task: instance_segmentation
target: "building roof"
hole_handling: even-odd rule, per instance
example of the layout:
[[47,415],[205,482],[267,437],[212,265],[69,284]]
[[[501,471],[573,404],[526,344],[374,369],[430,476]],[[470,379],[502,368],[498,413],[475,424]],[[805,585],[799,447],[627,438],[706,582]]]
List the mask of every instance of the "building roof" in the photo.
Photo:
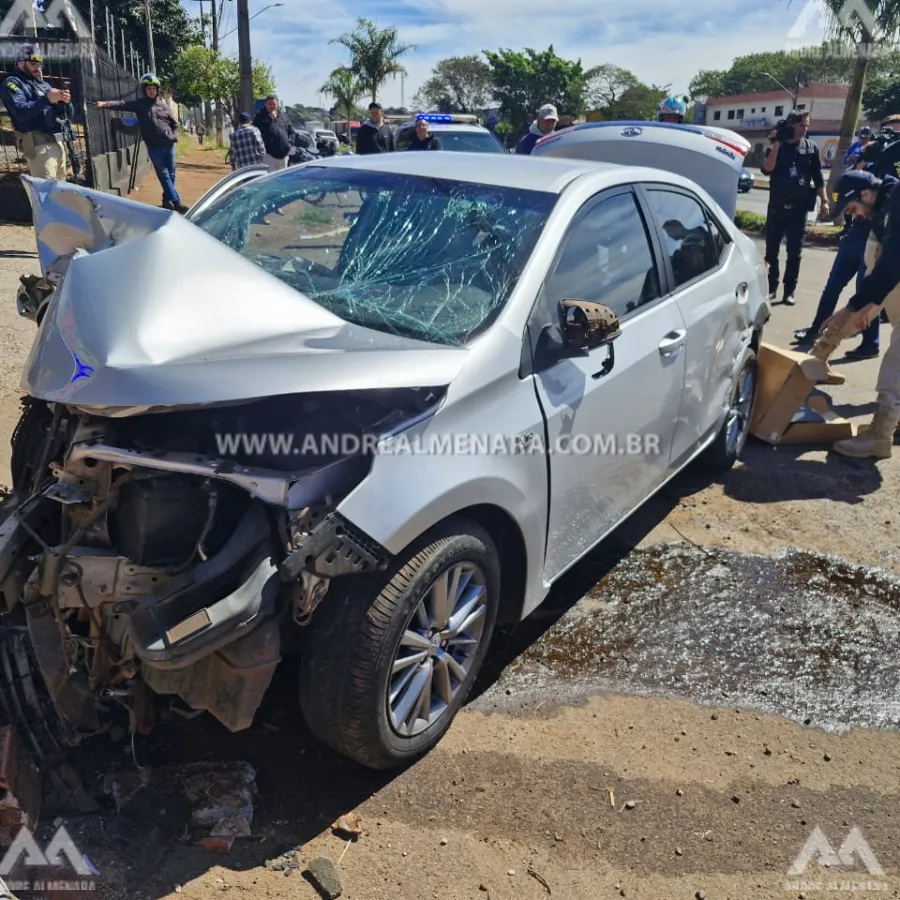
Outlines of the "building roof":
[[[772,91],[710,98],[707,101],[707,106],[718,105],[736,105],[756,102],[757,103],[782,100],[790,100],[789,96],[781,89]],[[849,84],[841,83],[826,83],[816,82],[798,90],[798,99],[845,99],[849,91]]]

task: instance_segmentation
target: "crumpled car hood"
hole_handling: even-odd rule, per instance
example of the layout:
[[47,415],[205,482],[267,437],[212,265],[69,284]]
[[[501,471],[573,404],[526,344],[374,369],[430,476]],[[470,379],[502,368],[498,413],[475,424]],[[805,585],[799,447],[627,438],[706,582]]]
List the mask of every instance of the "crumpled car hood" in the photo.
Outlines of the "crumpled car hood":
[[32,347],[21,386],[30,395],[114,415],[137,414],[151,408],[233,402],[283,394],[375,388],[436,387],[450,383],[459,371],[468,352],[384,333],[348,323],[245,259],[177,214],[76,186],[23,177],[32,195],[39,254],[45,277],[65,274]]

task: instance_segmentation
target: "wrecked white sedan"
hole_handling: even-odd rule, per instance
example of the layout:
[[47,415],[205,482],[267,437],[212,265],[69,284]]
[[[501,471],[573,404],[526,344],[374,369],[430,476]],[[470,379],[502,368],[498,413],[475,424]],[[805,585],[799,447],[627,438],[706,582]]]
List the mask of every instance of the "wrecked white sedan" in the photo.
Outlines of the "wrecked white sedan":
[[498,623],[516,623],[539,605],[555,581],[660,487],[699,455],[720,468],[732,465],[745,445],[756,387],[755,353],[767,315],[765,274],[756,250],[700,186],[660,170],[524,157],[423,153],[331,159],[269,175],[239,169],[184,217],[70,185],[30,180],[43,282],[23,284],[22,311],[40,321],[22,384],[28,398],[13,441],[14,510],[0,530],[6,712],[39,751],[101,731],[119,714],[138,732],[151,729],[158,696],[174,695],[236,732],[249,726],[284,652],[299,638],[301,711],[315,735],[342,753],[374,769],[404,765],[437,744],[472,686]]

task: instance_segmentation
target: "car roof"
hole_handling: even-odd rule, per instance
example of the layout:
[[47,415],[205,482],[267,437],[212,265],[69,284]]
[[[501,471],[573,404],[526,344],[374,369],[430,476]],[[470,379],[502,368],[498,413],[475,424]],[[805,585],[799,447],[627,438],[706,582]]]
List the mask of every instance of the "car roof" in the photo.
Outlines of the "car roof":
[[[636,181],[662,181],[690,188],[695,187],[694,183],[673,173],[650,168],[555,157],[534,157],[523,155],[456,152],[452,153],[398,153],[336,156],[305,164],[304,168],[322,166],[358,169],[459,181],[510,188],[560,194],[574,181],[582,177],[595,177],[598,188]],[[272,173],[271,177],[279,177],[280,173]]]

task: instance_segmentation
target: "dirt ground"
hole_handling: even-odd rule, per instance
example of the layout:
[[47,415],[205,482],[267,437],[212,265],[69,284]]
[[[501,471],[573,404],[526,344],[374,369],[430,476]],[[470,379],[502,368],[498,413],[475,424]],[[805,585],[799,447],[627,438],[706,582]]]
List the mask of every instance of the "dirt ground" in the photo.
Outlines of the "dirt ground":
[[[501,683],[489,685],[478,701],[462,712],[437,751],[400,775],[372,775],[320,748],[299,725],[288,671],[286,687],[263,709],[250,733],[232,736],[210,723],[196,725],[189,739],[173,728],[164,732],[167,757],[248,759],[258,767],[259,792],[253,839],[238,841],[227,857],[174,841],[156,853],[135,849],[123,855],[106,844],[95,820],[72,823],[102,875],[92,896],[100,898],[315,898],[315,891],[296,870],[275,871],[264,863],[297,847],[302,867],[320,855],[337,863],[345,897],[354,900],[530,900],[544,897],[595,900],[622,896],[658,900],[835,897],[867,889],[900,898],[900,801],[900,736],[892,729],[830,733],[729,702],[703,706],[680,699],[606,692],[572,704],[555,695],[518,702]],[[626,523],[607,543],[620,551],[679,541],[770,555],[791,546],[834,554],[900,575],[900,456],[877,464],[836,458],[824,448],[773,448],[751,441],[744,461],[718,483],[694,469],[681,476]],[[38,269],[30,229],[0,227],[0,467],[8,468],[8,436],[17,416],[19,378],[34,328],[17,317],[13,300],[17,276]],[[817,825],[836,850],[856,825],[884,870],[835,873],[812,863],[802,876],[788,870]],[[797,308],[775,307],[766,340],[787,347],[792,330],[808,324],[833,258],[832,250],[810,249],[805,254]],[[841,365],[848,384],[830,390],[840,411],[861,423],[871,413],[878,359]],[[178,186],[189,203],[227,171],[206,151],[194,151],[179,161]],[[361,815],[365,832],[352,844],[331,833],[328,823],[353,809]],[[138,197],[157,204],[155,183],[143,182]],[[599,563],[588,559],[582,568],[589,583]]]

